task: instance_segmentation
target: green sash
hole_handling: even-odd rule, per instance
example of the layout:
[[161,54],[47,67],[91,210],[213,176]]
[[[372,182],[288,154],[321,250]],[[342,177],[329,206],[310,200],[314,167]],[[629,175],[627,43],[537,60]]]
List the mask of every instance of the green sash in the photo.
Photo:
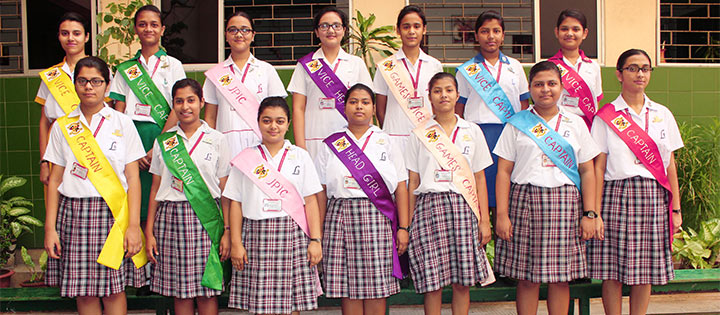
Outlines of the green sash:
[[[134,94],[142,104],[151,105],[151,111],[150,115],[159,126],[163,127],[171,111],[171,108],[160,90],[156,87],[151,77],[137,59],[140,57],[140,50],[134,58],[120,64],[117,72],[121,74]],[[160,59],[167,54],[162,49],[155,54]]]
[[219,244],[224,231],[224,223],[222,214],[189,154],[181,138],[174,132],[166,132],[157,137],[158,144],[162,151],[163,158],[167,167],[173,176],[183,181],[183,191],[195,213],[212,241],[210,252],[206,264],[201,283],[205,287],[217,290],[222,290],[223,282],[223,270],[219,255]]

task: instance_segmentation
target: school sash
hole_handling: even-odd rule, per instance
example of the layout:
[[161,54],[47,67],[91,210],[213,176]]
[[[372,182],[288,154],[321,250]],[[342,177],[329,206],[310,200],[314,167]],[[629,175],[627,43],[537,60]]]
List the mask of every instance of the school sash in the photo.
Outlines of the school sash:
[[197,167],[191,158],[181,138],[174,132],[166,132],[157,137],[158,144],[162,151],[163,160],[173,176],[182,181],[182,189],[187,199],[206,232],[207,232],[212,243],[203,274],[201,284],[206,287],[216,290],[223,290],[223,270],[219,254],[219,246],[224,230],[224,223],[222,213],[202,177]]
[[612,103],[608,103],[600,109],[597,114],[604,122],[608,124],[611,128],[648,170],[653,175],[660,185],[668,191],[669,199],[668,205],[670,228],[670,241],[672,242],[673,226],[672,220],[673,196],[669,180],[657,145],[653,139],[626,113],[621,111],[617,111]]
[[544,154],[581,190],[581,181],[578,169],[578,165],[574,150],[570,144],[557,132],[549,127],[543,119],[533,114],[528,110],[524,110],[514,115],[508,122],[526,135],[535,142]]
[[335,100],[335,107],[340,114],[347,120],[344,110],[345,96],[347,89],[341,80],[323,59],[312,59],[314,52],[311,52],[298,60],[315,84],[327,98],[331,98]]
[[409,108],[409,100],[414,94],[415,90],[408,72],[403,70],[398,65],[397,57],[393,55],[378,63],[376,67],[386,82],[392,94],[398,102],[400,107],[413,124],[416,127],[430,119],[432,115],[427,106]]
[[[578,98],[578,106],[584,114],[583,118],[590,129],[593,119],[593,118],[596,113],[596,105],[597,100],[593,97],[592,90],[577,72],[563,61],[563,56],[561,51],[560,51],[548,60],[556,65],[559,69],[561,73],[561,78],[563,86],[570,96]],[[581,51],[581,57],[584,61],[587,59]]]
[[212,82],[222,95],[231,105],[235,111],[240,117],[253,131],[260,138],[262,138],[258,125],[256,114],[257,115],[259,104],[253,92],[250,92],[240,80],[236,78],[234,73],[231,72],[229,67],[225,67],[223,64],[219,64],[204,73],[211,83]]
[[397,279],[402,279],[402,271],[400,265],[399,257],[396,246],[397,220],[397,209],[391,194],[382,177],[370,160],[358,146],[352,140],[348,139],[345,132],[339,132],[329,136],[324,142],[338,158],[349,171],[360,187],[377,209],[390,220],[392,230],[393,274]]
[[[161,91],[157,87],[150,76],[138,60],[140,53],[138,52],[134,58],[118,65],[118,71],[126,82],[134,94],[142,104],[150,105],[151,109],[150,115],[157,125],[163,127],[171,111],[171,108]],[[157,53],[162,56],[166,56],[165,51],[161,50]]]
[[[88,170],[87,177],[98,191],[110,209],[115,220],[98,257],[97,262],[110,268],[118,270],[124,258],[124,236],[129,224],[129,212],[127,194],[111,165],[100,148],[90,130],[79,121],[79,117],[69,117],[67,115],[56,119],[74,155],[80,164]],[[148,260],[145,251],[145,239],[141,232],[142,242],[142,249],[131,258],[138,269],[146,264]]]
[[478,93],[485,103],[498,118],[504,123],[515,114],[512,104],[508,97],[499,84],[489,71],[483,69],[483,67],[474,58],[459,66],[456,71],[462,74],[464,78],[468,81],[476,93]]
[[80,102],[78,95],[76,93],[72,79],[61,69],[65,62],[62,62],[39,73],[41,79],[45,83],[53,97],[63,110],[65,114],[68,114],[75,109]]

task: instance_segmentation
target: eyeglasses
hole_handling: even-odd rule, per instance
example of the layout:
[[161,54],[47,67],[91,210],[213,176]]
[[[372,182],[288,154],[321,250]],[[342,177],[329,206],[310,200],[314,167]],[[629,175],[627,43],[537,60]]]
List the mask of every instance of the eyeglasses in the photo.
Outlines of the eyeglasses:
[[336,31],[340,31],[342,30],[344,26],[340,23],[329,24],[327,23],[323,23],[319,25],[318,24],[318,29],[320,29],[322,31],[328,31],[331,27]]
[[641,71],[644,73],[652,72],[654,69],[654,68],[647,66],[639,67],[641,66],[635,65],[633,64],[621,69],[622,70],[627,71],[633,73],[638,73],[636,72]]
[[248,35],[254,32],[254,30],[249,28],[238,28],[232,27],[228,29],[225,31],[234,36],[234,35],[240,33],[244,36]]
[[102,85],[102,84],[106,82],[105,80],[98,78],[94,78],[89,80],[85,78],[81,77],[80,77],[76,79],[76,84],[78,84],[80,86],[84,86],[89,82],[94,87],[98,87]]

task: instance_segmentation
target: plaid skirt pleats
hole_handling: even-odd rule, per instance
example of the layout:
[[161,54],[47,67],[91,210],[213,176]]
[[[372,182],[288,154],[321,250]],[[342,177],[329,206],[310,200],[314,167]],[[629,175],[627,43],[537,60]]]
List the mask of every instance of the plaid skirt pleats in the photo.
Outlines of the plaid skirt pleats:
[[669,233],[668,196],[667,192],[655,179],[645,178],[639,176],[622,180],[606,181],[604,187],[601,214],[605,226],[604,240],[593,240],[589,242],[588,255],[590,277],[595,279],[616,280],[628,285],[638,285],[642,284],[663,285],[674,278],[670,246],[668,238]]
[[390,220],[378,210],[369,199],[365,198],[344,199],[330,199],[325,221],[323,240],[323,264],[325,288],[325,296],[331,298],[369,299],[384,298],[399,292],[400,288],[398,279],[392,276],[393,266],[392,230]]
[[233,268],[228,306],[232,308],[245,309],[254,314],[288,314],[294,311],[307,311],[317,308],[317,298],[322,292],[316,289],[319,283],[316,267],[310,267],[307,255],[309,239],[299,226],[288,216],[275,218],[258,220],[243,219],[242,234],[243,244],[247,252],[248,262],[242,271]]
[[130,258],[125,259],[117,271],[96,262],[112,226],[115,221],[109,208],[103,199],[99,197],[89,198],[69,198],[61,196],[56,223],[56,227],[61,245],[61,259],[48,258],[46,277],[46,283],[51,286],[59,286],[61,296],[66,297],[86,296],[103,297],[123,292],[126,286],[142,287],[148,283],[149,276],[147,266],[136,268]]
[[151,290],[165,296],[170,296],[183,299],[201,296],[206,297],[220,295],[222,291],[211,289],[201,285],[202,278],[212,243],[208,235],[188,201],[181,202],[161,202],[156,213],[153,231],[156,240],[159,253],[156,257],[157,263],[152,266]]
[[509,216],[512,226],[513,235],[510,242],[497,238],[495,252],[495,271],[511,278],[539,283],[548,283],[567,282],[575,279],[587,277],[586,248],[585,242],[581,240],[580,221],[582,217],[582,205],[581,196],[576,186],[568,185],[552,188],[539,187],[528,184],[524,185],[512,184],[509,200]]
[[409,231],[410,240],[408,249],[412,279],[417,293],[425,293],[434,291],[451,284],[458,284],[466,286],[472,286],[485,280],[488,276],[485,251],[480,243],[478,221],[471,209],[460,194],[450,192],[421,194],[417,198],[416,205]]

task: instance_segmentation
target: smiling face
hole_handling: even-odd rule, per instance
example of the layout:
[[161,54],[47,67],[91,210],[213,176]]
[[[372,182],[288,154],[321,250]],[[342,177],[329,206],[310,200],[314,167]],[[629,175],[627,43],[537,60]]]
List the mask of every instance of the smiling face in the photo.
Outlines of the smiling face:
[[162,24],[161,17],[157,13],[147,10],[138,13],[134,29],[140,40],[142,46],[148,46],[159,45],[161,37],[164,33],[165,28]]
[[[340,46],[345,33],[345,28],[341,26],[340,30],[337,30],[332,26],[337,25],[342,25],[342,19],[337,13],[333,12],[326,12],[320,19],[316,29],[315,28],[315,33],[320,40],[323,46],[328,47],[338,47]],[[321,27],[324,25],[330,26],[324,31]]]
[[476,30],[475,38],[483,54],[493,54],[497,52],[502,44],[504,40],[504,31],[501,25],[499,20],[495,19],[491,19],[484,22],[482,26]]
[[560,96],[563,88],[561,83],[559,74],[556,71],[548,70],[537,72],[530,83],[530,93],[534,103],[534,107],[545,109],[549,109],[555,107]]
[[429,97],[433,108],[433,112],[439,115],[442,114],[446,114],[449,112],[454,112],[455,105],[459,97],[456,86],[452,78],[445,77],[439,79],[434,82],[430,89],[430,93]]
[[403,17],[397,30],[397,33],[400,37],[402,42],[403,47],[413,48],[415,47],[419,47],[424,35],[426,34],[426,29],[421,18],[417,13],[412,12],[407,14]]
[[349,125],[360,125],[365,126],[369,125],[372,120],[375,108],[375,104],[374,104],[370,94],[366,91],[362,89],[358,89],[353,91],[347,98],[345,106],[345,112]]
[[80,22],[70,20],[66,20],[60,24],[58,32],[58,39],[66,55],[75,55],[84,52],[85,44],[89,39],[89,33],[86,32],[83,26]]
[[173,109],[180,123],[184,125],[191,125],[199,121],[200,110],[204,107],[204,102],[195,92],[191,86],[187,86],[182,88],[177,89],[173,98]]
[[[651,72],[638,71],[634,73],[626,69],[622,71],[616,70],[616,75],[622,86],[622,91],[624,92],[643,93],[649,82],[651,76]],[[627,58],[623,66],[621,67],[626,68],[632,66],[636,68],[651,68],[650,60],[645,56],[641,54],[636,54]]]
[[[75,81],[75,88],[82,105],[90,107],[103,103],[105,94],[108,84],[104,79],[102,74],[98,69],[91,67],[83,67],[76,71],[78,71]],[[97,86],[92,85],[92,80],[97,82],[102,81],[102,83]]]
[[[232,53],[241,53],[249,50],[251,44],[254,39],[255,33],[250,22],[246,17],[240,16],[234,16],[228,21],[225,32],[226,40],[230,46]],[[248,34],[243,34],[242,30],[252,30]],[[236,31],[235,35],[230,31]]]
[[284,141],[284,138],[289,126],[289,120],[287,115],[283,108],[279,106],[269,106],[264,109],[259,116],[259,128],[262,135],[262,142],[265,144],[272,144]]
[[567,17],[560,25],[561,26],[555,28],[555,35],[558,40],[561,47],[566,50],[574,50],[579,49],[582,42],[588,35],[588,29],[584,28],[581,23],[576,19],[571,17]]

